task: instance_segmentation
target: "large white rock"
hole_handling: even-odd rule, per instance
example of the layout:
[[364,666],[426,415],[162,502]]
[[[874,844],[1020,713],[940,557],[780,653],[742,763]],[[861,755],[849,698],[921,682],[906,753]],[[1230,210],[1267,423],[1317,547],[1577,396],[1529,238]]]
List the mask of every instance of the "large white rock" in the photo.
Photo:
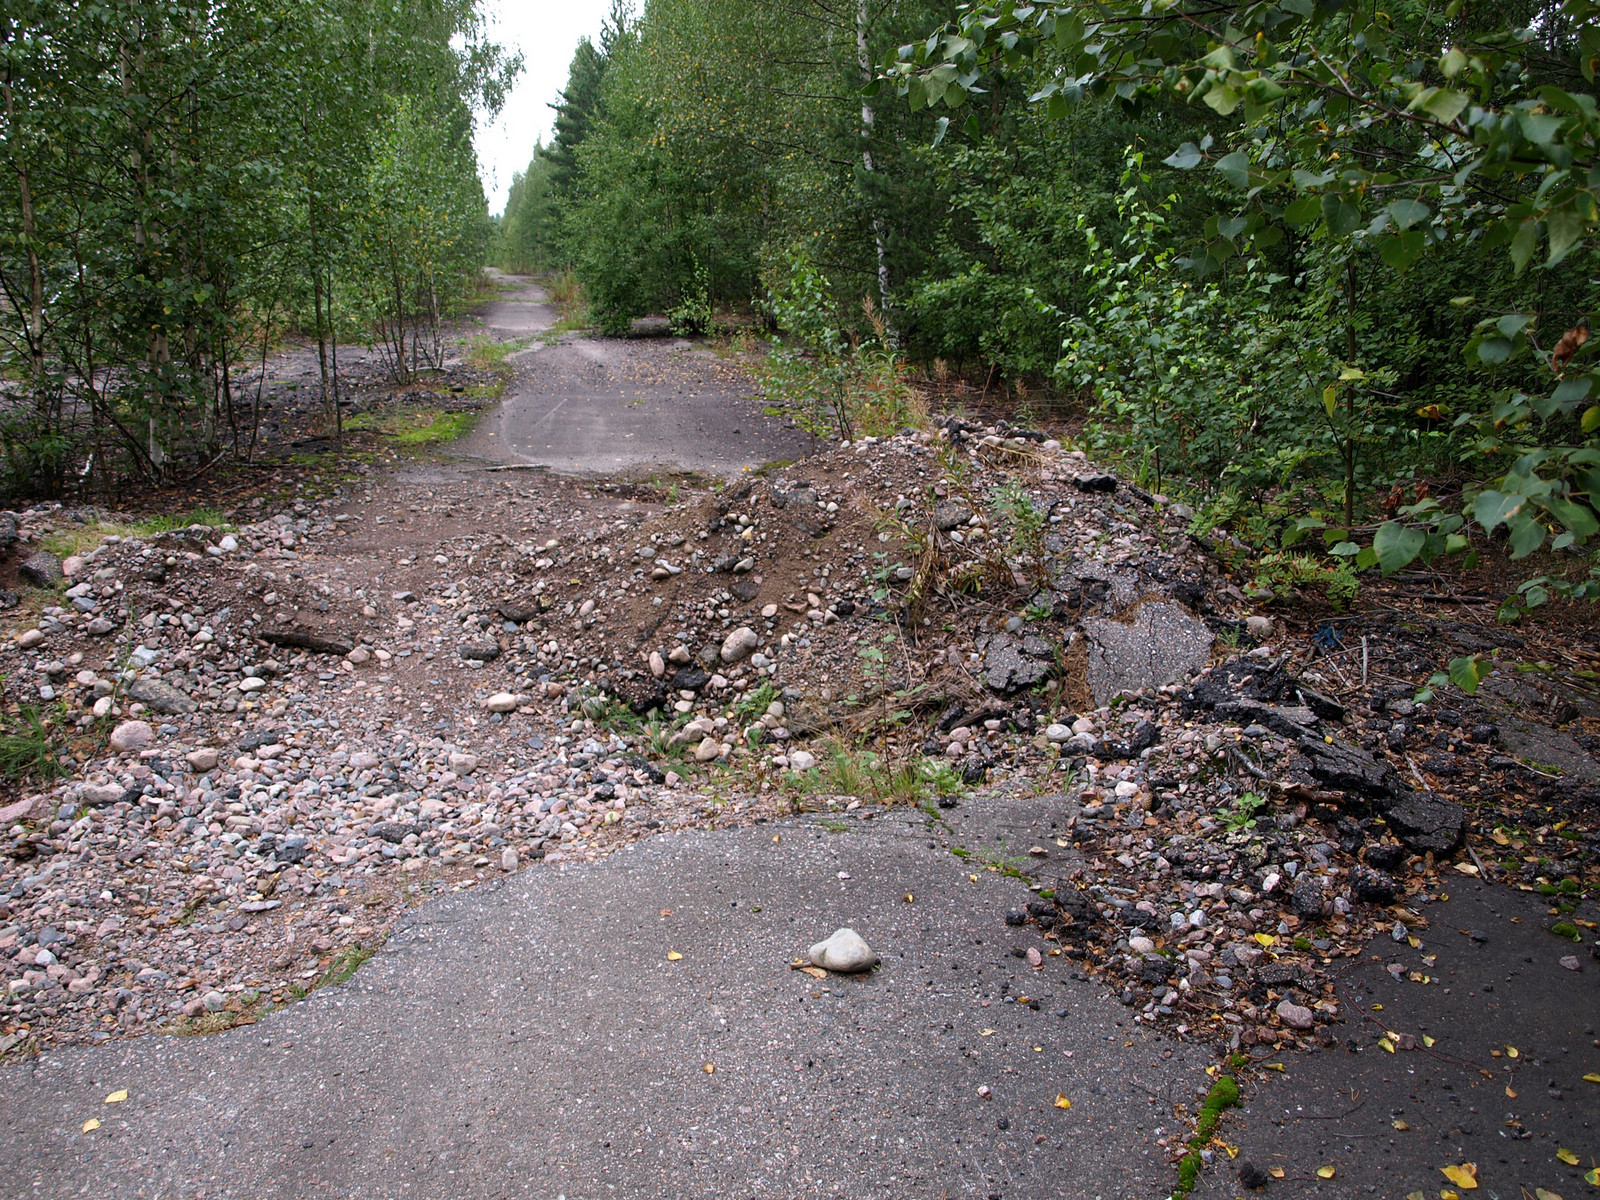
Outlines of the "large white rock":
[[492,713],[508,713],[513,712],[522,705],[528,702],[529,698],[523,695],[506,692],[501,692],[490,696],[484,703],[485,708]]
[[145,721],[128,721],[120,724],[115,728],[110,736],[109,743],[111,749],[119,753],[129,753],[145,749],[153,743],[155,736],[154,729]]
[[826,940],[812,945],[808,953],[808,958],[813,965],[832,971],[847,973],[866,971],[878,964],[879,959],[864,940],[852,928],[839,928]]
[[722,645],[720,652],[721,661],[726,664],[733,664],[741,661],[750,656],[760,644],[759,635],[749,627],[740,627],[729,634]]
[[816,764],[815,756],[809,751],[798,749],[790,752],[788,756],[790,769],[797,772],[801,772],[813,768]]

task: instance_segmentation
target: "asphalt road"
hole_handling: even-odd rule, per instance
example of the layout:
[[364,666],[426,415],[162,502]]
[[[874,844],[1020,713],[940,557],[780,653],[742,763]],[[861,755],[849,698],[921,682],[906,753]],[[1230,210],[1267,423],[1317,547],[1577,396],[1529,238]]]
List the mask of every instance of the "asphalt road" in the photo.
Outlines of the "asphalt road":
[[[567,1197],[1072,1197],[1076,1200],[1143,1200],[1166,1193],[1174,1177],[1156,1130],[1205,1083],[1206,1054],[1133,1027],[1129,1012],[1057,958],[1035,970],[1010,950],[1043,945],[1033,929],[1007,929],[1001,914],[1028,897],[1020,882],[970,869],[930,837],[922,814],[657,836],[592,866],[535,867],[419,907],[352,980],[246,1027],[210,1037],[156,1037],[57,1052],[5,1069],[0,1153],[11,1194],[46,1197]],[[788,963],[843,923],[860,930],[884,961],[871,977],[811,978]],[[104,1097],[125,1087],[128,1100],[109,1106]]]
[[[691,472],[728,477],[772,461],[793,461],[810,452],[816,444],[809,435],[761,412],[747,374],[701,347],[676,339],[623,339],[567,336],[552,344],[536,343],[509,359],[517,371],[500,406],[488,416],[463,447],[468,453],[503,464],[541,466],[565,474],[639,477],[657,473]],[[506,338],[531,338],[554,325],[558,316],[536,284],[520,277],[503,277],[519,288],[480,314],[491,332]]]

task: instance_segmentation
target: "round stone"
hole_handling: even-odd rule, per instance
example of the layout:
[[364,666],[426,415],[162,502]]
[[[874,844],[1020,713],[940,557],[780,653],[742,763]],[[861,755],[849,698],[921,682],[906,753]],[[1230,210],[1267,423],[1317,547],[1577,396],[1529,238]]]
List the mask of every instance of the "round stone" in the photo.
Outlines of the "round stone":
[[837,930],[829,938],[810,947],[808,957],[812,964],[831,971],[851,973],[869,970],[879,962],[879,958],[853,928],[844,927]]
[[128,721],[120,724],[115,728],[110,736],[109,743],[111,749],[119,753],[131,753],[145,749],[153,743],[155,736],[154,729],[145,721]]

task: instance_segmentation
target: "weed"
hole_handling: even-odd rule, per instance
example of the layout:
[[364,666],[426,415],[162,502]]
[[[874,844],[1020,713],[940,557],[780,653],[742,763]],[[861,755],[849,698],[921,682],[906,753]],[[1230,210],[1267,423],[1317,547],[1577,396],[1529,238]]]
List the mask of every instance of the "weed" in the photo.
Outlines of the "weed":
[[127,521],[102,521],[69,525],[53,531],[41,540],[42,547],[62,559],[94,550],[107,536],[134,537],[149,537],[198,525],[218,529],[231,528],[222,512],[216,508],[202,507],[180,514],[158,514]]
[[964,784],[945,762],[926,758],[886,763],[874,752],[838,746],[820,757],[819,765],[804,772],[791,772],[785,776],[785,783],[802,793],[843,795],[890,804],[901,803],[919,807],[928,799],[958,794],[964,791]]
[[48,727],[35,707],[25,706],[15,716],[0,718],[0,780],[15,784],[26,782],[45,782],[67,774],[59,759],[61,744],[59,734]]
[[314,988],[335,986],[344,982],[353,976],[360,966],[373,956],[375,950],[355,944],[343,949],[332,961],[322,976],[315,981]]
[[486,335],[471,337],[467,343],[467,359],[473,366],[483,369],[491,369],[504,366],[508,358],[526,347],[527,343],[521,340],[501,341]]
[[1239,797],[1231,808],[1220,811],[1218,815],[1225,827],[1231,832],[1238,832],[1255,828],[1257,821],[1257,814],[1266,802],[1254,793],[1245,793]]

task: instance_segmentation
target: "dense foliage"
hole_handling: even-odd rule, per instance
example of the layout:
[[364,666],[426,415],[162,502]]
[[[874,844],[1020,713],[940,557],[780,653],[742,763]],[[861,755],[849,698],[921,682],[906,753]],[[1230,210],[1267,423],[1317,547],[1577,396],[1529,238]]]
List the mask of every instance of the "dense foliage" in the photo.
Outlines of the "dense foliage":
[[291,323],[318,341],[330,431],[337,427],[337,398],[328,376],[340,337],[377,341],[400,378],[437,357],[438,316],[478,274],[489,228],[470,140],[474,108],[496,108],[516,65],[482,37],[474,0],[400,0],[380,6],[354,0],[17,0],[0,17],[0,89],[5,163],[0,175],[0,441],[8,490],[25,493],[117,488],[129,473],[166,483],[225,453],[249,454],[255,439],[255,406],[235,390],[235,373]]
[[536,260],[574,266],[604,327],[647,313],[747,307],[774,321],[795,278],[831,280],[827,336],[800,330],[825,368],[850,344],[879,345],[861,300],[870,296],[890,342],[940,372],[952,367],[1029,407],[1048,400],[1085,408],[1090,442],[1162,485],[1200,493],[1206,517],[1304,550],[1319,535],[1332,569],[1389,568],[1502,536],[1516,557],[1545,547],[1568,584],[1583,577],[1600,488],[1600,398],[1586,337],[1598,211],[1593,86],[1600,32],[1590,1],[1354,9],[1338,0],[1004,3],[979,7],[810,0],[775,8],[715,0],[649,0],[576,58],[550,165],[541,178]]

